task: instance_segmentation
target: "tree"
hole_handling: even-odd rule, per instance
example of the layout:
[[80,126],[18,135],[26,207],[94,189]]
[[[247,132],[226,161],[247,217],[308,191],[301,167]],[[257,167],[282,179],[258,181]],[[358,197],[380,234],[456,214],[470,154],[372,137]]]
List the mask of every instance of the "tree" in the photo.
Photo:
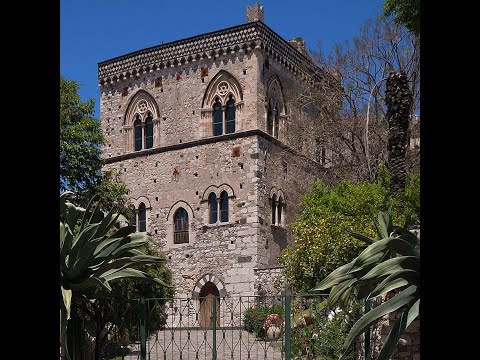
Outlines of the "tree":
[[165,262],[161,257],[146,255],[137,249],[146,244],[151,238],[141,233],[132,234],[136,229],[132,226],[120,227],[120,223],[125,222],[125,218],[112,210],[108,213],[102,212],[98,202],[93,197],[85,209],[76,206],[66,199],[74,193],[66,192],[60,195],[60,290],[61,303],[60,316],[60,341],[64,353],[68,358],[68,352],[66,343],[67,326],[73,304],[87,300],[95,299],[100,290],[112,291],[110,281],[128,278],[139,278],[157,282],[163,286],[170,286],[162,280],[154,277],[143,271],[133,268],[139,265]]
[[381,168],[377,182],[366,181],[353,184],[348,181],[343,181],[337,188],[329,189],[320,181],[313,184],[312,189],[302,200],[302,212],[298,219],[292,224],[292,230],[295,240],[294,247],[288,247],[282,251],[279,261],[285,267],[283,271],[287,282],[297,289],[303,291],[308,291],[322,279],[339,266],[349,262],[361,252],[363,243],[351,238],[348,233],[354,229],[369,236],[375,236],[375,229],[371,220],[379,210],[385,210],[392,205],[396,217],[401,220],[406,219],[408,214],[412,211],[412,222],[418,223],[419,219],[419,174],[409,174],[405,193],[397,198],[392,200],[389,195],[389,176],[385,168]]
[[78,90],[80,86],[77,82],[67,79],[61,75],[60,78],[60,191],[68,190],[77,192],[95,185],[101,178],[101,171],[102,161],[100,157],[100,145],[104,143],[104,139],[100,127],[99,121],[93,118],[94,110],[94,99],[82,102],[78,94]]
[[[92,358],[96,360],[100,358],[102,350],[106,349],[107,339],[112,338],[111,345],[121,344],[126,345],[138,341],[138,328],[139,324],[138,309],[138,301],[133,299],[147,298],[151,300],[146,302],[147,323],[147,333],[152,334],[161,329],[166,323],[165,303],[167,299],[172,298],[174,294],[171,271],[162,262],[151,265],[141,265],[136,268],[155,278],[159,279],[171,287],[166,287],[156,283],[139,279],[121,279],[113,283],[111,292],[101,291],[94,302],[81,302],[77,308],[83,326],[95,341]],[[165,257],[147,243],[141,250],[147,255],[161,257]]]
[[350,262],[338,268],[317,284],[313,291],[319,291],[330,289],[329,303],[331,307],[338,303],[343,307],[353,294],[357,300],[369,300],[390,292],[393,296],[377,307],[363,315],[352,327],[344,343],[340,360],[344,358],[355,338],[385,315],[394,312],[398,312],[398,318],[394,323],[378,355],[377,360],[389,360],[396,350],[396,345],[407,328],[419,316],[420,296],[420,242],[417,236],[407,230],[407,226],[393,228],[390,210],[388,213],[379,212],[376,224],[378,235],[381,239],[377,241],[373,239],[357,233],[351,235],[369,245],[361,254]]
[[383,6],[385,15],[388,16],[395,14],[395,23],[405,25],[409,31],[418,36],[420,35],[420,0],[385,0]]
[[[305,132],[316,138],[318,163],[326,162],[326,173],[337,179],[349,179],[353,181],[362,181],[374,178],[379,167],[388,162],[388,132],[387,109],[384,99],[386,80],[392,70],[404,73],[412,90],[413,104],[410,109],[410,117],[418,113],[420,104],[420,56],[419,39],[409,33],[405,27],[394,23],[393,19],[380,16],[367,22],[361,29],[359,35],[343,44],[337,44],[329,54],[318,51],[312,51],[311,56],[320,70],[309,79],[311,86],[304,90],[298,89],[295,100],[302,102],[305,111],[312,113],[316,120],[305,123]],[[407,156],[407,170],[412,171],[418,164],[419,151],[408,151]],[[418,132],[418,124],[410,123],[407,134],[409,139],[411,132]],[[332,85],[332,76],[341,85],[337,87]],[[340,97],[342,106],[337,106]],[[367,123],[367,110],[369,110],[369,117]],[[337,89],[341,94],[336,94]]]
[[391,174],[390,189],[390,194],[393,198],[399,192],[403,191],[405,187],[406,175],[406,167],[405,156],[408,144],[408,127],[412,104],[412,94],[409,87],[407,78],[405,73],[391,72],[387,80],[385,101],[388,107],[386,117],[389,125],[388,138],[388,165]]

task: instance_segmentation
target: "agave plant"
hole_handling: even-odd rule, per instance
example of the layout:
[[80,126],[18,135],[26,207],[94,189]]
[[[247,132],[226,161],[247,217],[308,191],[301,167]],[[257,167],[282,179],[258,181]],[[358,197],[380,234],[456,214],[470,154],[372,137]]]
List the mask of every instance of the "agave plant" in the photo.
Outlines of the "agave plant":
[[420,294],[420,281],[419,277],[420,257],[420,242],[417,236],[406,229],[406,225],[394,228],[391,219],[391,208],[387,213],[380,211],[375,223],[380,240],[375,240],[353,232],[351,235],[369,245],[351,262],[336,269],[317,285],[313,290],[318,291],[331,288],[329,299],[329,306],[338,305],[344,307],[355,289],[356,298],[368,300],[390,292],[394,296],[372,310],[364,314],[352,327],[343,345],[340,360],[345,358],[352,343],[358,335],[362,333],[386,314],[399,311],[400,315],[392,327],[378,355],[377,360],[386,360],[390,358],[396,349],[396,345],[406,329],[419,314]]
[[[66,350],[66,336],[67,322],[70,318],[72,300],[81,299],[94,299],[99,290],[111,291],[110,281],[125,278],[141,278],[157,282],[165,286],[170,286],[162,281],[132,267],[141,264],[151,264],[163,262],[161,257],[146,255],[138,249],[151,240],[149,236],[135,232],[135,226],[120,226],[122,222],[126,222],[126,218],[112,210],[105,214],[100,208],[100,203],[94,196],[90,201],[86,209],[74,205],[67,199],[73,192],[64,192],[60,197],[60,290],[63,301],[60,312],[60,331],[62,348]],[[64,353],[69,358],[68,350]]]

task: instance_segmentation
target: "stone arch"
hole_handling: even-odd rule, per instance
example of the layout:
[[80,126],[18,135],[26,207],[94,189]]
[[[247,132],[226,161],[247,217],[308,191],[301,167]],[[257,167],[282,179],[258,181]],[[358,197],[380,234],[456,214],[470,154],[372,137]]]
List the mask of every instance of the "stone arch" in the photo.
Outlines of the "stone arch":
[[208,201],[208,197],[211,192],[213,192],[216,194],[217,198],[220,197],[221,192],[226,191],[228,195],[229,198],[234,198],[235,196],[233,188],[229,185],[225,183],[222,184],[218,186],[212,185],[208,186],[202,195],[202,201]]
[[187,211],[188,215],[190,218],[194,218],[195,217],[193,209],[188,203],[182,200],[179,200],[173,204],[169,210],[167,217],[167,221],[170,221],[171,219],[171,214],[173,215],[176,211],[177,210],[182,207]]
[[125,114],[124,121],[124,125],[132,125],[136,115],[140,115],[140,120],[144,121],[150,111],[154,121],[160,117],[160,112],[157,104],[153,96],[144,90],[139,90],[133,96],[130,101]]
[[148,198],[144,196],[140,196],[140,197],[136,199],[134,198],[129,198],[130,202],[135,206],[136,210],[140,204],[140,203],[144,203],[146,207],[146,209],[151,209],[151,205],[149,200]]
[[271,76],[267,83],[267,103],[274,99],[278,102],[279,106],[279,110],[281,115],[286,115],[287,110],[285,104],[283,92],[283,86],[277,74]]
[[[210,109],[213,105],[215,97],[218,96],[222,104],[224,106],[230,94],[233,96],[237,104],[243,101],[243,92],[240,84],[236,78],[230,73],[224,70],[220,70],[212,79],[206,89],[204,96],[202,100],[202,109]],[[229,86],[226,88],[219,89],[219,87],[222,83],[225,83]]]
[[224,297],[227,295],[225,285],[223,281],[217,276],[214,275],[210,273],[207,273],[200,278],[195,285],[193,290],[192,293],[192,298],[194,299],[198,299],[202,288],[207,282],[212,282],[217,288],[219,292],[220,297]]

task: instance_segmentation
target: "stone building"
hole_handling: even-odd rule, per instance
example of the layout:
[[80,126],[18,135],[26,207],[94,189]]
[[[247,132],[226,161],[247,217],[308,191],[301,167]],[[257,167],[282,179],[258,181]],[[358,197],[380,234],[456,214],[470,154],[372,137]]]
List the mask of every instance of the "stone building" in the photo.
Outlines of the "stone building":
[[263,7],[257,4],[247,8],[247,23],[240,25],[144,49],[99,63],[98,72],[100,92],[101,124],[106,140],[102,150],[106,163],[104,170],[118,173],[129,189],[129,196],[136,209],[132,220],[139,231],[146,231],[166,257],[168,266],[172,269],[177,296],[194,299],[212,295],[217,297],[257,295],[263,287],[275,292],[272,279],[279,274],[278,256],[282,248],[292,241],[291,234],[286,225],[293,221],[300,209],[300,199],[315,179],[321,178],[325,164],[316,161],[315,143],[304,126],[312,118],[301,102],[296,100],[296,94],[309,85],[307,80],[319,72],[306,53],[304,41],[299,37],[287,42],[264,23]]

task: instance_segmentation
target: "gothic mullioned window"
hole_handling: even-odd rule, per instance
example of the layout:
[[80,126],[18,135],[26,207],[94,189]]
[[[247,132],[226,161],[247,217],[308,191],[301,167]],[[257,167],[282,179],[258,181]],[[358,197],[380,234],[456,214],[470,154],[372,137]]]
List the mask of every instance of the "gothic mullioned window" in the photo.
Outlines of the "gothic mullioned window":
[[130,224],[130,226],[133,226],[137,232],[147,232],[147,220],[149,209],[151,209],[149,200],[143,196],[137,199],[130,199],[133,205],[132,214]]
[[282,118],[286,116],[286,110],[284,104],[283,97],[280,80],[275,74],[269,81],[267,87],[267,94],[265,106],[266,106],[266,121],[267,133],[271,135],[276,138],[280,138],[281,126],[281,122]]
[[271,211],[271,224],[275,226],[284,226],[284,211],[285,203],[283,193],[281,190],[272,189],[270,197]]
[[234,133],[235,131],[235,100],[232,94],[229,94],[229,86],[227,82],[221,82],[218,87],[218,94],[222,96],[228,95],[228,99],[223,106],[221,102],[219,96],[215,97],[215,102],[213,105],[213,135],[218,136],[223,134]]
[[206,118],[210,117],[211,120],[205,122],[211,129],[206,129],[207,135],[211,134],[214,136],[233,133],[239,129],[239,120],[240,110],[243,105],[243,94],[240,85],[233,75],[223,70],[221,70],[212,80],[208,86],[202,102],[202,117]]
[[[228,199],[228,194],[226,191],[222,191],[218,199],[217,196],[214,192],[210,193],[208,198],[209,208],[209,223],[214,224],[218,222],[229,222]],[[217,210],[220,208],[220,211]]]
[[129,104],[125,115],[124,132],[126,139],[126,147],[135,151],[139,151],[143,149],[148,149],[158,145],[159,113],[157,105],[153,97],[144,90],[140,90],[132,99]]
[[174,244],[188,243],[189,242],[188,219],[188,215],[187,211],[183,208],[179,208],[174,215]]

